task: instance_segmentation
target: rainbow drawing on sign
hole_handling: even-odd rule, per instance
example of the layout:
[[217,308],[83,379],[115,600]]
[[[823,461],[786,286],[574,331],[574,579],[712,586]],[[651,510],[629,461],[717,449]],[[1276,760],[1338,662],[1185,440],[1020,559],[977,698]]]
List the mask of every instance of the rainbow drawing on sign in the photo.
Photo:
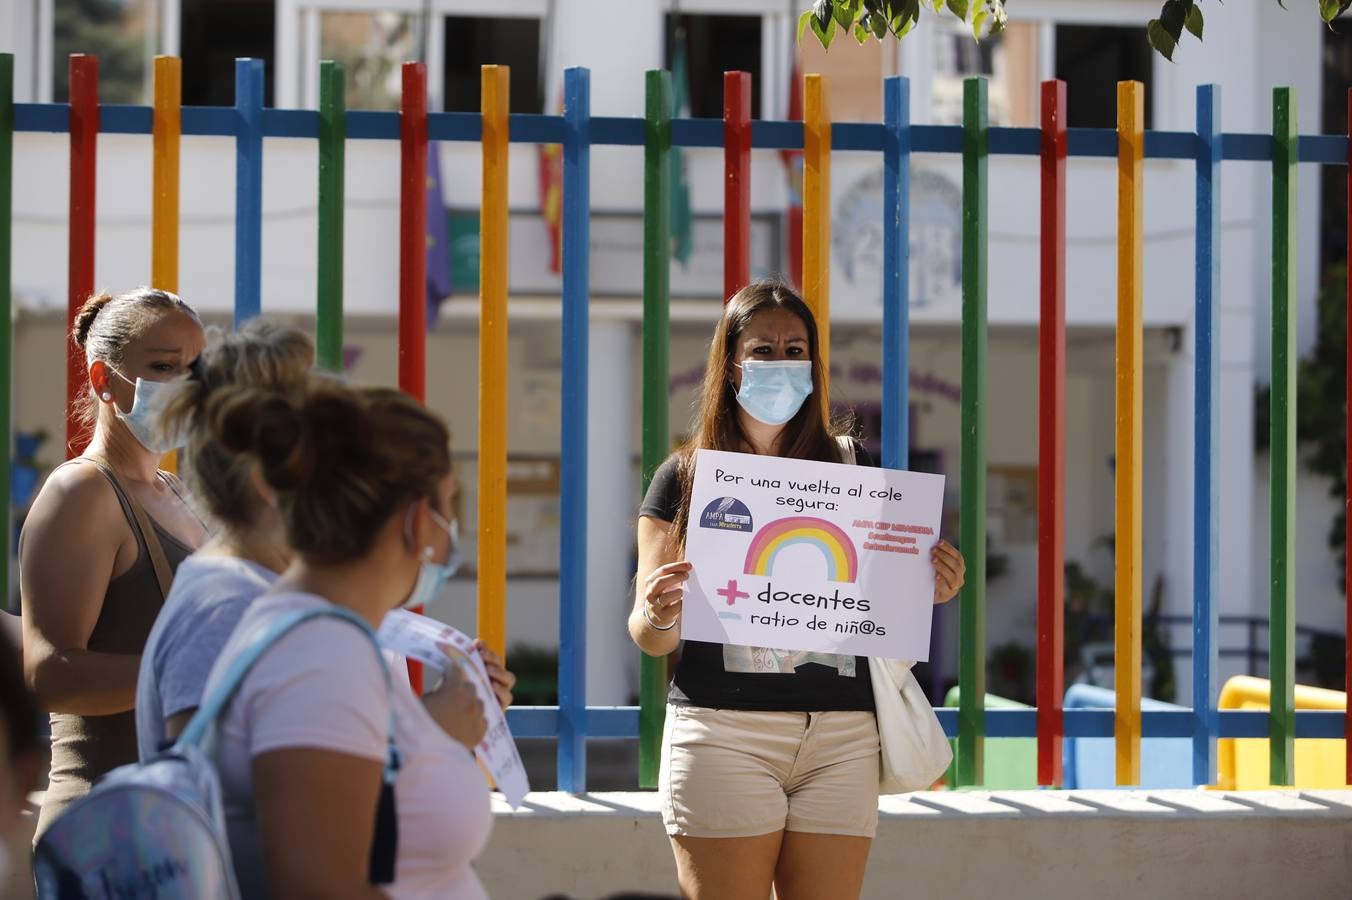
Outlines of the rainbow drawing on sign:
[[763,527],[753,538],[746,557],[744,573],[768,577],[772,573],[776,558],[785,549],[802,544],[811,545],[820,550],[827,564],[827,579],[834,582],[853,583],[858,579],[858,557],[856,549],[847,534],[838,526],[821,518],[800,516],[776,520]]

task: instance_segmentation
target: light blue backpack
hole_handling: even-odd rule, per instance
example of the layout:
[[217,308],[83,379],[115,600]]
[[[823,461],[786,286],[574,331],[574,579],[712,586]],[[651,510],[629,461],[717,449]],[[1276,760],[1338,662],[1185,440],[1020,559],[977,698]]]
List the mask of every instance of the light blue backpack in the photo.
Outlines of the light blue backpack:
[[[46,830],[34,849],[33,870],[39,898],[61,900],[201,900],[207,898],[240,899],[230,855],[217,770],[202,748],[202,742],[252,666],[275,642],[299,624],[318,617],[335,617],[351,622],[370,637],[384,668],[384,657],[367,622],[345,608],[332,607],[294,611],[260,628],[233,661],[226,675],[199,708],[174,746],[144,762],[119,767],[101,778],[89,794],[72,805]],[[394,830],[393,783],[399,764],[392,713],[389,729],[389,747],[371,863],[372,883],[392,882],[397,835]]]

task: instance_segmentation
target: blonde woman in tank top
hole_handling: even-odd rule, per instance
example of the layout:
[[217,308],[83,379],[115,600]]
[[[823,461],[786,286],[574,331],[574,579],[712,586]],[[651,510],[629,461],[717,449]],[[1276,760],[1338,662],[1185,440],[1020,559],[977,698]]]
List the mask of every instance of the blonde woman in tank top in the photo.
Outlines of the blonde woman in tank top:
[[118,295],[91,296],[77,316],[72,339],[86,354],[87,385],[78,410],[92,435],[86,451],[48,476],[27,517],[19,546],[24,670],[42,708],[51,713],[52,756],[48,787],[37,827],[38,835],[70,803],[86,794],[99,775],[137,758],[134,703],[140,655],[176,566],[206,539],[205,527],[189,506],[177,479],[158,468],[162,456],[177,443],[159,432],[155,420],[175,381],[184,378],[205,344],[198,314],[172,293],[144,288]]

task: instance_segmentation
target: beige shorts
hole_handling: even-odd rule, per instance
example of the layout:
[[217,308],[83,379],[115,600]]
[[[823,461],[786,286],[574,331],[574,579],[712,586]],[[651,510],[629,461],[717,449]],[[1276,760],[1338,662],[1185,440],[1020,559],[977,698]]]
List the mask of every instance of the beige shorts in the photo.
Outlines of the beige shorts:
[[746,837],[782,831],[874,837],[878,820],[879,738],[872,711],[782,712],[723,710],[686,706],[668,706],[659,786],[665,827],[670,835],[719,838]]

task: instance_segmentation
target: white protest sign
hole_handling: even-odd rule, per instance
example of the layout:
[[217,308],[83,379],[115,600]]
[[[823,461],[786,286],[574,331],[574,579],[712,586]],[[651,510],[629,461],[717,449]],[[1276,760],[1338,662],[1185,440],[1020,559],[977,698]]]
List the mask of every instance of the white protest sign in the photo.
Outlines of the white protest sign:
[[935,578],[929,551],[938,541],[944,486],[944,476],[702,449],[697,452],[685,556],[693,564],[682,612],[682,638],[754,647],[923,660],[928,658]]
[[528,778],[504,714],[493,691],[489,677],[472,638],[444,623],[404,610],[395,610],[386,615],[377,635],[381,645],[443,672],[457,664],[475,685],[488,723],[485,736],[476,749],[476,755],[508,802],[514,807],[520,806],[529,790]]

